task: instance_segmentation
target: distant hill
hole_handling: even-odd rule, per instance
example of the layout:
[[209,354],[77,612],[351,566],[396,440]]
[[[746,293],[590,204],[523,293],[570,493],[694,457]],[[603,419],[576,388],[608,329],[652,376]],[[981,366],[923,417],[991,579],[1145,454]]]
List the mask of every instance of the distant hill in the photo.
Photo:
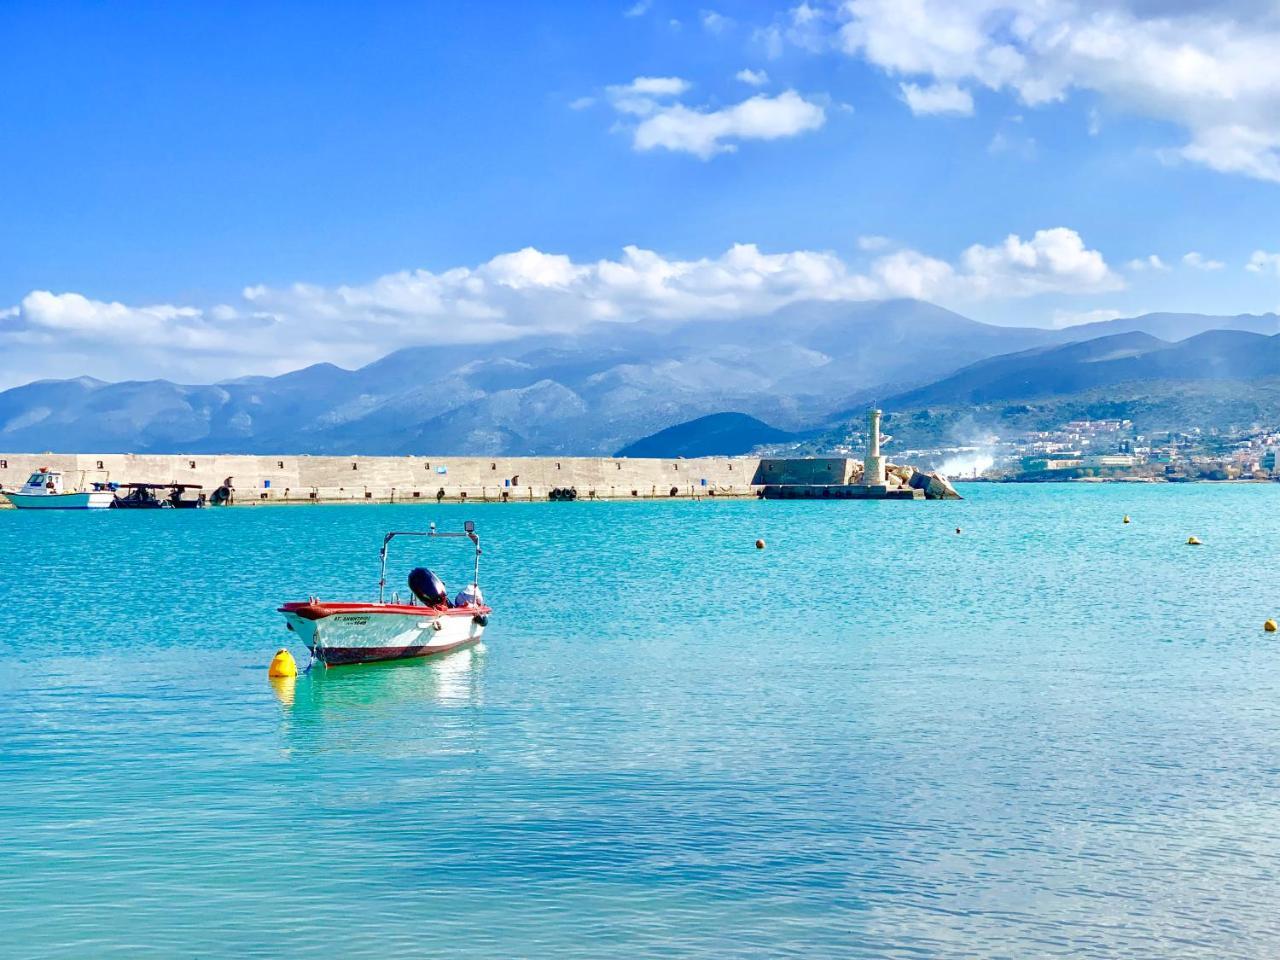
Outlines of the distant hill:
[[[1275,428],[1280,422],[1280,336],[1217,329],[1172,343],[1140,332],[1121,333],[1082,342],[1032,349],[979,361],[929,385],[890,396],[881,403],[887,413],[886,428],[894,437],[894,449],[922,448],[980,441],[982,437],[1050,428],[1078,419],[1130,419],[1139,432],[1173,431],[1236,432]],[[850,410],[834,428],[812,440],[808,446],[819,450],[859,431],[862,410]]]
[[800,435],[773,427],[756,418],[740,413],[726,412],[702,417],[664,429],[627,446],[616,454],[620,457],[645,457],[668,458],[672,457],[731,456],[750,453],[757,446],[790,442]]
[[[1040,397],[1022,402],[937,406],[912,410],[898,409],[886,414],[886,427],[893,435],[892,451],[984,442],[987,438],[1031,431],[1053,430],[1073,420],[1126,419],[1132,422],[1137,433],[1150,435],[1165,432],[1189,433],[1199,430],[1210,444],[1215,433],[1223,437],[1275,429],[1280,422],[1280,376],[1255,381],[1219,380],[1132,381],[1071,394]],[[837,441],[849,431],[844,427],[812,440],[814,450]]]
[[1258,315],[1247,314],[1230,316],[1172,313],[1151,313],[1136,317],[1094,322],[1062,329],[1063,339],[1079,341],[1122,333],[1142,332],[1170,342],[1179,341],[1213,330],[1233,330],[1272,335],[1280,333],[1280,315],[1273,313]]
[[1118,384],[1147,381],[1249,380],[1280,375],[1280,335],[1270,336],[1247,332],[1219,330],[1199,334],[1174,344],[1143,333],[1123,333],[1067,345],[1034,349],[980,361],[925,387],[898,394],[885,401],[885,407],[907,409],[933,405],[979,404],[1065,395]]

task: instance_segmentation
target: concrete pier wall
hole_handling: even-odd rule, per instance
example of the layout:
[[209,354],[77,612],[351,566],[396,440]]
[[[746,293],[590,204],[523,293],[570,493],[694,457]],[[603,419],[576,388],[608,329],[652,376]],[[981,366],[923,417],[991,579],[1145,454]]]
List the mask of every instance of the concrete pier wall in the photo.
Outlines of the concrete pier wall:
[[766,458],[758,461],[757,483],[761,485],[828,485],[853,483],[862,461],[849,458],[815,458]]
[[0,453],[0,481],[8,490],[19,486],[40,467],[63,471],[68,488],[80,488],[97,481],[201,484],[209,495],[228,477],[232,477],[238,503],[435,500],[442,488],[446,499],[515,500],[545,500],[552,489],[574,487],[581,499],[632,499],[675,496],[753,496],[764,478],[757,475],[763,461],[750,457],[679,459],[584,458],[578,457],[358,457],[203,455],[48,454]]

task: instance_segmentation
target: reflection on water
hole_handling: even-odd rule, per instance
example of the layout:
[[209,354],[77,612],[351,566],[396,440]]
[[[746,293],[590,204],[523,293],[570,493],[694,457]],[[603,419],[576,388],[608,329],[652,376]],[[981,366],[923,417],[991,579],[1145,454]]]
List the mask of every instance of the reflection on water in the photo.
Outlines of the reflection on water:
[[327,668],[317,662],[310,671],[296,678],[281,678],[287,685],[271,681],[273,690],[293,723],[300,727],[349,722],[361,715],[383,715],[391,717],[422,707],[454,707],[479,706],[483,703],[482,692],[483,672],[487,651],[482,644],[431,657]]
[[297,682],[297,676],[283,676],[281,677],[269,677],[268,682],[277,698],[283,706],[290,707],[294,704]]

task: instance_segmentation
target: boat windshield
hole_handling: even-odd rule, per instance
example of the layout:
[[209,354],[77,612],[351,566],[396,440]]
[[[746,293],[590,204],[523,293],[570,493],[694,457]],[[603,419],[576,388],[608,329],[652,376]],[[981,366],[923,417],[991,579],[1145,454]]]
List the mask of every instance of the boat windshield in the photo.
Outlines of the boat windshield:
[[44,486],[46,482],[52,480],[52,476],[44,473],[33,473],[29,478],[27,482],[27,486]]

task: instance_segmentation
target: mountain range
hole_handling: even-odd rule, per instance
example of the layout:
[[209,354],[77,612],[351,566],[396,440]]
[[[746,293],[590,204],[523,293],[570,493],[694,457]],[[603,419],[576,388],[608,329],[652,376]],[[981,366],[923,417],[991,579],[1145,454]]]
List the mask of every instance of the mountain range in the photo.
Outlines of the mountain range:
[[[275,377],[251,377],[200,386],[159,380],[109,383],[90,378],[36,382],[0,392],[0,450],[360,454],[611,454],[619,450],[743,452],[758,443],[776,443],[795,431],[815,431],[855,416],[872,399],[891,409],[1025,397],[1037,391],[1060,393],[1142,380],[1199,377],[1207,370],[1248,377],[1280,372],[1280,317],[1155,314],[1060,329],[987,325],[920,300],[856,303],[804,302],[761,316],[735,320],[611,324],[577,336],[540,336],[494,344],[410,347],[354,371],[323,363]],[[712,420],[685,427],[663,442],[633,445],[669,428],[730,411],[761,422]]]
[[1173,343],[1142,332],[1119,333],[1068,345],[1033,349],[980,361],[928,385],[893,396],[886,402],[894,408],[911,409],[936,405],[980,404],[1074,394],[1093,389],[1147,381],[1253,380],[1280,375],[1280,334],[1270,336],[1237,330],[1220,329],[1201,333]]
[[709,415],[669,427],[629,445],[618,452],[619,457],[698,457],[736,455],[764,445],[788,444],[805,438],[805,434],[783,431],[746,414],[726,412]]

